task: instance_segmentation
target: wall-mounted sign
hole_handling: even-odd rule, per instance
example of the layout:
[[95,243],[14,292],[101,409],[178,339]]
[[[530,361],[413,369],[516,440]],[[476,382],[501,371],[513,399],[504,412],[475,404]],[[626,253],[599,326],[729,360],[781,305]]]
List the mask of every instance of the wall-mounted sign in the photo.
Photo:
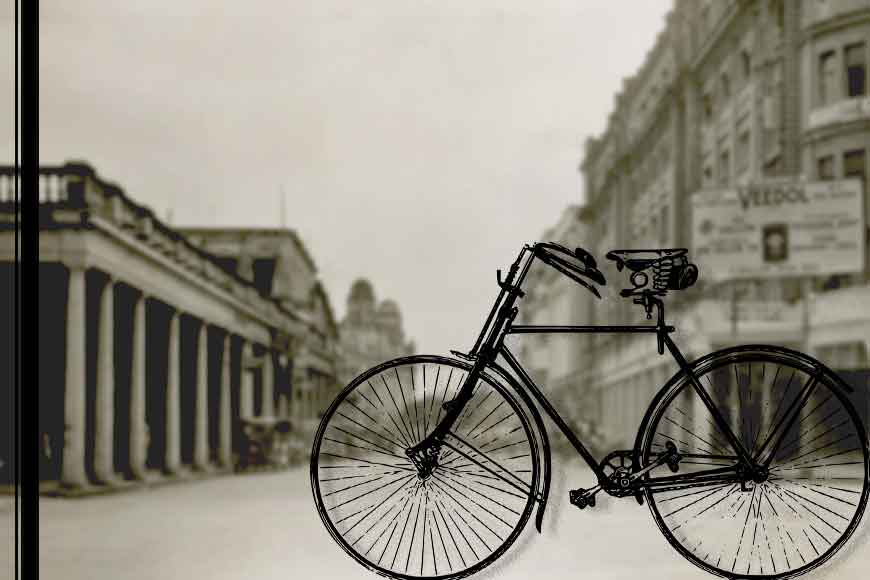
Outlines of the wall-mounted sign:
[[745,278],[838,274],[862,271],[864,266],[865,231],[862,183],[857,179],[808,183],[800,181],[772,181],[722,190],[700,191],[692,196],[693,231],[691,256],[701,269],[701,278],[719,280]]

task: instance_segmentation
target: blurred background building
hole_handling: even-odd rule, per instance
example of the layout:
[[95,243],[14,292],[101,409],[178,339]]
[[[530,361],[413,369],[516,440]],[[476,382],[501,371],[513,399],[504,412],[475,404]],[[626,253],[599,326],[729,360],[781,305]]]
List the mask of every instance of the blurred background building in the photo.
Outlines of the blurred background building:
[[[870,366],[870,296],[868,261],[870,114],[867,73],[870,56],[870,3],[866,0],[675,0],[666,22],[639,71],[625,79],[602,135],[588,139],[580,166],[586,194],[584,209],[570,208],[543,238],[589,249],[606,269],[604,254],[611,249],[685,247],[702,268],[698,285],[668,299],[670,317],[676,321],[678,344],[692,357],[733,344],[773,343],[805,351],[816,356],[859,386],[859,406],[866,422],[868,414],[867,373]],[[606,418],[601,425],[611,445],[630,447],[642,415],[657,389],[677,370],[671,358],[657,355],[655,341],[639,335],[596,336],[590,343],[570,344],[559,336],[534,338],[525,349],[526,359],[553,391],[561,394],[567,384],[585,385],[572,397],[585,402],[590,414]],[[730,223],[693,219],[700,198],[717,204],[744,196],[752,206],[783,202],[829,183],[832,192],[853,191],[839,218],[821,226],[822,218],[783,207],[782,219],[795,237],[815,226],[819,233],[801,249],[792,241],[791,269],[762,255],[760,240],[747,238],[729,249],[705,242],[712,228],[727,234]],[[607,294],[601,302],[576,286],[563,295],[560,282],[545,273],[525,304],[526,322],[638,323],[644,313],[629,302]],[[612,293],[627,282],[625,274],[605,270]],[[795,252],[802,249],[812,258],[801,263]],[[703,256],[712,247],[718,258]],[[587,380],[573,382],[579,372]]]
[[[269,431],[282,422],[290,425],[289,443],[297,459],[306,459],[320,416],[340,389],[341,344],[356,353],[354,340],[364,340],[367,327],[389,347],[406,348],[397,304],[387,300],[373,316],[365,314],[342,343],[327,292],[317,277],[317,267],[298,235],[288,228],[173,228],[82,162],[40,169],[39,339],[40,343],[39,404],[40,430],[40,479],[45,490],[76,494],[219,473],[246,464],[253,424]],[[12,326],[12,283],[15,273],[15,214],[14,167],[0,167],[0,260],[5,324]],[[13,444],[10,432],[0,437],[0,484],[12,483]],[[13,344],[1,349],[7,369],[12,367]]]
[[358,279],[353,283],[347,298],[346,316],[340,323],[341,335],[342,363],[341,374],[342,384],[347,384],[355,377],[369,368],[392,359],[413,354],[415,349],[413,342],[406,340],[403,328],[401,312],[395,301],[387,299],[377,303],[372,285],[367,279]]
[[284,347],[288,354],[287,374],[276,395],[279,399],[276,418],[291,419],[294,430],[293,444],[298,456],[307,454],[320,417],[342,386],[339,382],[339,342],[338,329],[326,289],[318,279],[316,265],[296,233],[291,229],[211,228],[179,228],[193,243],[213,255],[225,270],[232,272],[253,283],[261,295],[270,297],[306,322],[306,332],[295,335]]

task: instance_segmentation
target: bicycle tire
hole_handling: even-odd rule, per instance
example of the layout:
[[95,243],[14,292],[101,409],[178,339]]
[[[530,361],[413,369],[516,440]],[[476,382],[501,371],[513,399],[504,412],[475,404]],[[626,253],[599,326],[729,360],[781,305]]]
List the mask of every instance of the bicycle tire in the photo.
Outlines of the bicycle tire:
[[[870,455],[866,432],[840,378],[821,363],[802,353],[781,347],[743,346],[712,353],[692,364],[694,374],[709,393],[740,442],[762,462],[769,460],[770,477],[763,482],[751,485],[752,495],[733,484],[712,484],[662,492],[645,487],[644,495],[658,528],[677,551],[695,565],[715,575],[732,578],[791,578],[812,571],[831,559],[842,548],[858,526],[866,507],[870,485]],[[713,422],[691,385],[687,375],[681,371],[664,387],[647,412],[636,452],[641,466],[649,465],[668,439],[694,461],[680,461],[683,472],[733,464],[721,451],[731,451],[723,432]],[[664,465],[644,476],[646,481],[668,470]],[[737,413],[727,413],[728,404],[736,403]],[[688,420],[690,407],[702,412]],[[774,450],[778,437],[784,443]]]

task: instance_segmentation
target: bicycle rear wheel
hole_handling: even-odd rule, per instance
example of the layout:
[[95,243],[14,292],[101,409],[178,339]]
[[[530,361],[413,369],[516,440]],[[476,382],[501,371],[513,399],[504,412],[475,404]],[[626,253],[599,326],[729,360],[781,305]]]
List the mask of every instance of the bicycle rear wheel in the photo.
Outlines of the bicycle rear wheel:
[[[828,560],[841,548],[859,523],[868,499],[870,464],[866,432],[837,375],[802,353],[774,347],[741,347],[712,354],[695,367],[695,373],[729,428],[755,461],[767,465],[767,472],[757,480],[729,480],[646,489],[645,495],[656,523],[670,544],[689,560],[709,572],[726,577],[788,578],[810,571]],[[734,447],[692,387],[687,375],[678,373],[650,414],[640,448],[641,465],[649,465],[669,442],[683,455],[678,474],[700,476],[740,464]],[[649,472],[647,482],[672,474],[666,465]]]
[[356,378],[331,404],[315,436],[311,459],[311,482],[318,513],[330,533],[343,549],[364,566],[380,574],[400,578],[459,578],[473,573],[492,563],[515,541],[528,519],[534,504],[539,472],[537,446],[528,420],[512,395],[500,383],[481,377],[438,454],[432,475],[419,472],[404,451],[424,439],[445,415],[444,404],[453,399],[466,380],[470,365],[440,356],[413,356],[384,363]]

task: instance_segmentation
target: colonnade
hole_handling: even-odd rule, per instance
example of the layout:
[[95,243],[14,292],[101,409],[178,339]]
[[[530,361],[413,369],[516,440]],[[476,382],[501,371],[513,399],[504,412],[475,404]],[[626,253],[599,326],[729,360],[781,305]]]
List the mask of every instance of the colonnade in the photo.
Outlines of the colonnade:
[[[95,337],[88,330],[88,289],[85,266],[69,266],[66,318],[63,451],[60,483],[67,487],[86,487],[93,483],[111,485],[129,477],[143,480],[162,475],[181,475],[189,471],[208,471],[231,468],[233,463],[234,425],[239,419],[275,415],[275,359],[270,349],[170,306],[165,376],[162,369],[156,375],[165,378],[165,388],[149,393],[148,367],[162,363],[163,358],[148,356],[149,333],[154,330],[146,319],[148,301],[159,299],[143,291],[135,295],[132,316],[132,336],[116,337],[115,310],[115,285],[122,281],[110,274],[100,293],[97,320],[95,373],[88,373],[89,340]],[[129,398],[119,397],[129,408],[129,437],[118,437],[116,413],[126,418],[128,409],[119,409],[116,388],[128,389],[127,385],[116,385],[116,350],[124,344],[132,344],[129,380]],[[182,361],[182,315],[190,316],[196,323],[195,385],[183,384]],[[241,343],[237,403],[233,403],[233,340]],[[191,414],[193,419],[192,456],[184,461],[182,450],[183,429]],[[193,413],[183,412],[183,393],[190,386],[193,391]],[[164,393],[164,399],[151,414],[160,417],[148,424],[149,400]],[[209,376],[210,356],[219,358],[219,379]],[[121,451],[127,464],[121,473],[117,466],[118,444],[130,447]],[[255,411],[255,371],[259,376],[260,407]],[[209,352],[209,329],[219,344],[219,352]],[[155,459],[154,439],[161,439],[162,457]],[[210,412],[210,381],[219,385],[216,392],[212,388]],[[217,422],[217,438],[210,434],[215,428],[212,422]],[[94,381],[93,389],[88,389],[89,375]],[[287,402],[283,397],[279,404],[286,410]]]

